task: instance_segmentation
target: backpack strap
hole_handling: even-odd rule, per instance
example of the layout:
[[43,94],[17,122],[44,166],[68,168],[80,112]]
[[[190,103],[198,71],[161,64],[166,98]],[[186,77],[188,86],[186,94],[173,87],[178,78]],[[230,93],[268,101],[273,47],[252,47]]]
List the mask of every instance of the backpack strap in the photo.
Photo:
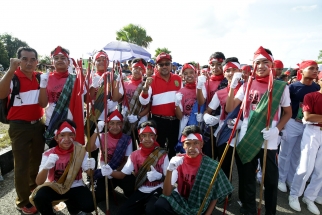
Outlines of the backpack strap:
[[14,74],[12,81],[13,85],[12,91],[10,95],[10,100],[7,108],[8,114],[11,107],[12,107],[14,102],[15,96],[19,94],[20,88],[20,83],[18,77]]

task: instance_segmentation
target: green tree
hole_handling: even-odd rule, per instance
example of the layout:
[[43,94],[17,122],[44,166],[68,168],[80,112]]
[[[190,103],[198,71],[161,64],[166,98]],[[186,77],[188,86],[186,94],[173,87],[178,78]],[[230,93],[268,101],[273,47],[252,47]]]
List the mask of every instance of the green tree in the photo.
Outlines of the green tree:
[[9,67],[9,63],[10,63],[7,50],[6,50],[4,45],[0,40],[0,64],[4,67],[2,68],[7,69]]
[[153,41],[151,37],[152,36],[148,36],[145,29],[138,25],[130,24],[123,27],[123,28],[116,32],[116,40],[129,42],[132,43],[136,44],[145,48],[148,48],[149,44]]
[[26,42],[22,41],[19,39],[7,33],[3,33],[5,34],[0,35],[0,40],[3,44],[5,48],[7,51],[9,59],[12,58],[16,57],[16,53],[19,47],[25,47],[29,45]]
[[155,51],[155,57],[156,57],[161,53],[163,52],[169,54],[171,53],[171,51],[164,47],[165,48],[157,48]]
[[318,64],[322,64],[322,50],[320,50],[319,53],[317,62]]
[[43,56],[41,55],[38,56],[39,60],[39,64],[50,65],[51,65],[51,60],[50,56],[46,55]]

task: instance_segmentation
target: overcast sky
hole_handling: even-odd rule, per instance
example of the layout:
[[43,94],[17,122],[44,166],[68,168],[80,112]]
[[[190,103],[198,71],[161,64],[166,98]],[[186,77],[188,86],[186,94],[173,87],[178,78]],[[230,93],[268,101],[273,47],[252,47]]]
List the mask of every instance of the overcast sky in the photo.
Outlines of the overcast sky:
[[213,52],[220,51],[224,53],[226,57],[237,57],[241,63],[251,64],[251,60],[258,47],[262,46],[271,50],[275,58],[284,61],[284,67],[294,66],[303,60],[311,59],[316,60],[320,50],[322,50],[322,3],[318,0],[202,0],[175,0],[151,1],[139,0],[135,1],[115,0],[94,0],[90,1],[78,0],[57,0],[53,1],[45,0],[6,0],[1,2],[1,9],[0,34],[6,32],[26,42],[42,55],[49,55],[51,50],[59,45],[68,48],[73,58],[86,57],[85,53],[100,49],[116,38],[115,32],[130,23],[140,25],[146,29],[148,35],[152,37],[153,41],[147,50],[153,55],[156,48],[168,48],[171,52],[174,61],[181,63],[195,61],[205,65],[209,57]]

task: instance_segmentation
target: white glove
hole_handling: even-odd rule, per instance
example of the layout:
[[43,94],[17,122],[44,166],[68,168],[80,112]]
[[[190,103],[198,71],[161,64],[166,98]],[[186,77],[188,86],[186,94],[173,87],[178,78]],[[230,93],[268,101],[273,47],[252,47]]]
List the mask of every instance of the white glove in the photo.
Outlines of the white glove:
[[202,75],[200,76],[198,76],[197,89],[202,89],[202,88],[206,82],[207,79],[206,76]]
[[203,120],[203,114],[201,113],[194,113],[196,114],[196,118],[197,122],[202,122]]
[[183,162],[184,157],[182,156],[175,156],[173,157],[172,157],[167,168],[167,170],[172,171],[177,169]]
[[105,125],[105,122],[104,121],[100,121],[97,123],[98,131],[98,132],[97,131],[97,129],[95,129],[95,132],[98,133],[100,133],[102,132]]
[[206,124],[210,126],[213,126],[219,123],[219,117],[216,117],[211,115],[207,113],[205,114],[204,114],[203,118]]
[[99,75],[95,75],[92,80],[92,82],[91,87],[96,88],[100,87],[99,86],[99,81],[101,77]]
[[150,182],[152,182],[158,180],[162,178],[162,174],[155,170],[155,169],[151,164],[151,171],[147,172],[147,177]]
[[277,127],[273,127],[275,128],[271,128],[268,130],[267,131],[265,127],[261,132],[263,133],[263,137],[265,140],[269,140],[274,138],[279,135],[279,131]]
[[[235,117],[231,122],[232,125],[228,125],[228,128],[233,129],[233,128],[235,124],[237,119]],[[238,123],[237,127],[236,128],[236,129],[240,129],[242,125],[242,122],[244,121],[239,120]]]
[[240,72],[235,72],[232,79],[231,83],[230,88],[234,89],[236,88],[238,84],[240,79],[241,79],[242,75],[242,73]]
[[88,169],[92,169],[92,171],[95,167],[95,159],[93,158],[87,158],[87,161],[86,161],[84,166],[82,167],[83,169],[83,171],[87,171]]
[[49,73],[44,73],[40,75],[40,88],[46,88],[48,84],[49,77]]
[[106,165],[102,165],[101,167],[101,171],[103,176],[110,176],[112,174],[113,170],[107,163]]
[[124,119],[126,118],[126,114],[128,109],[126,106],[123,106],[121,113],[122,114]]
[[181,103],[183,95],[182,93],[176,93],[175,96],[175,106],[179,106]]
[[136,115],[131,115],[133,114],[127,116],[127,117],[130,123],[134,123],[138,121],[138,116]]
[[113,112],[116,108],[116,107],[118,104],[117,100],[116,102],[115,102],[109,99],[107,100],[108,104],[108,110],[109,112]]
[[50,154],[48,157],[48,158],[43,168],[44,169],[48,169],[48,170],[54,167],[56,162],[59,158],[60,157],[56,154]]

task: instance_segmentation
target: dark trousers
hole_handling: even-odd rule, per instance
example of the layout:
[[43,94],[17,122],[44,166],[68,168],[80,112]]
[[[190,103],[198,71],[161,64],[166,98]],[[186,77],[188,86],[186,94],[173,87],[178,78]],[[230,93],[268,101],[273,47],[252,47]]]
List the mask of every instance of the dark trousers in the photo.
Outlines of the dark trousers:
[[[223,161],[221,168],[225,174],[228,179],[229,179],[231,163],[234,147],[230,146],[229,147],[227,153]],[[225,144],[220,145],[222,146],[217,147],[218,161],[220,161],[226,147],[227,143]]]
[[[108,179],[108,186],[109,196],[111,196],[113,195],[112,191],[114,190],[116,186],[119,186],[123,191],[124,195],[128,197],[132,195],[134,191],[135,181],[135,176],[131,174],[126,176],[122,179]],[[104,201],[106,199],[105,182],[105,177],[101,178],[97,179],[99,180],[94,181],[95,193],[97,203],[98,202]],[[113,187],[112,185],[113,183]]]
[[94,209],[94,204],[91,192],[87,187],[81,186],[69,189],[69,191],[62,195],[59,194],[51,188],[47,186],[43,186],[45,187],[40,188],[34,198],[34,202],[37,209],[41,214],[48,215],[56,215],[53,211],[52,205],[52,201],[63,199],[69,199],[65,202],[69,212],[75,214],[81,211],[88,213],[92,212]]
[[122,206],[118,212],[119,215],[139,215],[143,213],[143,214],[150,215],[154,215],[156,214],[155,207],[155,203],[158,199],[159,197],[162,193],[162,188],[157,188],[157,189],[153,191],[150,193],[144,193],[138,190],[136,190]]
[[[257,155],[249,163],[243,164],[237,155],[236,157],[236,162],[238,170],[239,180],[239,196],[242,203],[244,209],[251,213],[256,213],[256,172],[258,164],[258,159],[260,159],[261,166],[263,169],[263,161],[264,149],[261,149]],[[276,156],[277,150],[267,150],[266,171],[264,180],[265,192],[264,190],[265,207],[267,215],[276,214],[277,198],[278,174],[278,168],[276,160]]]
[[157,141],[160,145],[161,147],[165,147],[165,143],[167,142],[168,156],[170,160],[176,154],[175,151],[175,147],[178,141],[178,137],[179,131],[180,122],[177,118],[173,120],[165,119],[152,115],[152,120],[156,121],[157,127]]
[[23,124],[12,122],[9,123],[10,127],[8,132],[11,140],[12,145],[12,149],[14,160],[14,182],[17,195],[16,201],[17,207],[23,207],[29,203],[29,197],[33,189],[37,187],[35,180],[38,173],[43,151],[44,151],[45,140],[43,136],[45,128],[42,120],[34,124]]

